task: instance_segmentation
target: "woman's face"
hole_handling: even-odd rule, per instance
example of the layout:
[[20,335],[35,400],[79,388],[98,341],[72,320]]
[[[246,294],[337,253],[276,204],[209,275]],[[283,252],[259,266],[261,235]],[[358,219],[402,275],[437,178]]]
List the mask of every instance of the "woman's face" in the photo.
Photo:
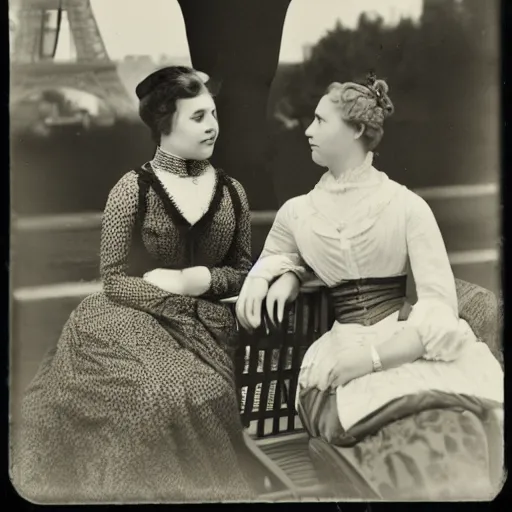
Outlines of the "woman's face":
[[306,131],[305,134],[309,141],[311,148],[313,161],[319,165],[325,167],[330,167],[341,159],[345,158],[359,141],[360,133],[351,125],[345,122],[341,117],[336,105],[331,100],[328,95],[324,95],[320,101],[315,111],[315,118]]
[[217,119],[216,107],[213,98],[207,91],[195,97],[177,100],[175,113],[173,117],[170,134],[161,136],[161,146],[177,156],[186,159],[203,160],[211,157],[219,132],[219,127]]

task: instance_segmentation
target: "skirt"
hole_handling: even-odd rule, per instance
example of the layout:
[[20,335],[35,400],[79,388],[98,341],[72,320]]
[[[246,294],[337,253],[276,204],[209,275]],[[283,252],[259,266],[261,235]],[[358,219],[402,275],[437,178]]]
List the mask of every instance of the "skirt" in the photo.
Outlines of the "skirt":
[[201,299],[176,296],[175,319],[164,323],[148,313],[113,302],[102,291],[85,299],[72,314],[64,327],[57,345],[45,359],[23,397],[21,409],[21,423],[16,434],[11,460],[13,484],[24,498],[37,503],[110,503],[235,501],[251,499],[254,492],[250,480],[250,458],[244,444],[231,354],[236,342],[235,321],[227,306]]

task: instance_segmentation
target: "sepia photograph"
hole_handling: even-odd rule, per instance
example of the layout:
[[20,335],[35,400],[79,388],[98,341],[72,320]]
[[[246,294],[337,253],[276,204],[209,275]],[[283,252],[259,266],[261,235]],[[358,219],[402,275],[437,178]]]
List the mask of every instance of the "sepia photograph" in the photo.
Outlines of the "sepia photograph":
[[504,487],[504,391],[501,193],[500,0],[8,0],[10,67],[10,276],[9,475],[14,490],[24,501],[43,505],[314,502],[358,502],[490,502]]

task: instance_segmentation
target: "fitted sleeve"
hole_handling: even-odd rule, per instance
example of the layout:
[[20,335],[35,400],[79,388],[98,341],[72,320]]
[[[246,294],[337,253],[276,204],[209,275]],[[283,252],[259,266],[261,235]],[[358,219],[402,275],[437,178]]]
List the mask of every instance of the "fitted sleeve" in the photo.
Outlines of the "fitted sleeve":
[[211,298],[218,299],[231,296],[238,294],[246,277],[252,265],[251,256],[251,220],[248,200],[244,189],[238,181],[230,178],[235,188],[240,201],[240,217],[237,224],[237,231],[235,232],[233,244],[222,266],[210,268],[211,278],[209,290],[204,295]]
[[426,201],[412,192],[407,198],[406,209],[406,238],[411,268],[415,281],[418,300],[414,306],[408,320],[409,324],[415,327],[425,348],[424,358],[448,361],[456,359],[465,340],[463,336],[458,336],[459,322],[455,281],[443,239],[434,215]]
[[128,275],[129,255],[132,242],[132,235],[138,207],[138,184],[136,172],[130,172],[121,178],[109,194],[103,216],[101,239],[101,274],[103,282],[103,289],[108,298],[115,302],[150,313],[164,316],[169,313],[168,308],[172,306],[170,299],[176,296],[152,285],[141,278]]
[[314,277],[313,274],[304,261],[301,256],[295,240],[293,229],[293,200],[289,200],[278,210],[272,226],[268,235],[262,252],[258,260],[249,273],[250,277],[259,277],[263,278],[269,282],[287,272],[291,272],[295,273],[302,283]]

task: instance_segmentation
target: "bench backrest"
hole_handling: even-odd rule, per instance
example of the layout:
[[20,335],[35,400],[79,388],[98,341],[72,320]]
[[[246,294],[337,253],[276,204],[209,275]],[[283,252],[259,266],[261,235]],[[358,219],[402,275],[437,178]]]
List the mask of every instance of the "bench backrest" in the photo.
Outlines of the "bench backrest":
[[[288,307],[283,324],[278,328],[267,329],[263,326],[251,334],[240,328],[240,345],[236,354],[235,369],[238,386],[241,391],[241,415],[244,425],[256,424],[256,437],[263,437],[302,430],[295,407],[299,371],[305,353],[310,345],[331,328],[334,318],[325,287],[312,287],[301,291],[295,303]],[[488,344],[497,358],[501,361],[501,353],[499,339],[499,310],[496,295],[480,286],[456,279],[460,316],[468,322],[480,340]],[[269,318],[264,314],[265,323],[270,326]],[[229,300],[234,306],[236,298]]]
[[330,328],[334,320],[331,309],[328,304],[326,289],[322,288],[307,292],[301,292],[295,302],[287,307],[283,324],[278,327],[272,327],[266,314],[264,320],[265,325],[251,334],[240,328],[240,346],[235,358],[236,376],[241,395],[241,414],[243,422],[247,427],[252,422],[256,422],[256,435],[260,437],[301,430],[295,407],[295,400],[299,370],[305,353],[309,346]]

